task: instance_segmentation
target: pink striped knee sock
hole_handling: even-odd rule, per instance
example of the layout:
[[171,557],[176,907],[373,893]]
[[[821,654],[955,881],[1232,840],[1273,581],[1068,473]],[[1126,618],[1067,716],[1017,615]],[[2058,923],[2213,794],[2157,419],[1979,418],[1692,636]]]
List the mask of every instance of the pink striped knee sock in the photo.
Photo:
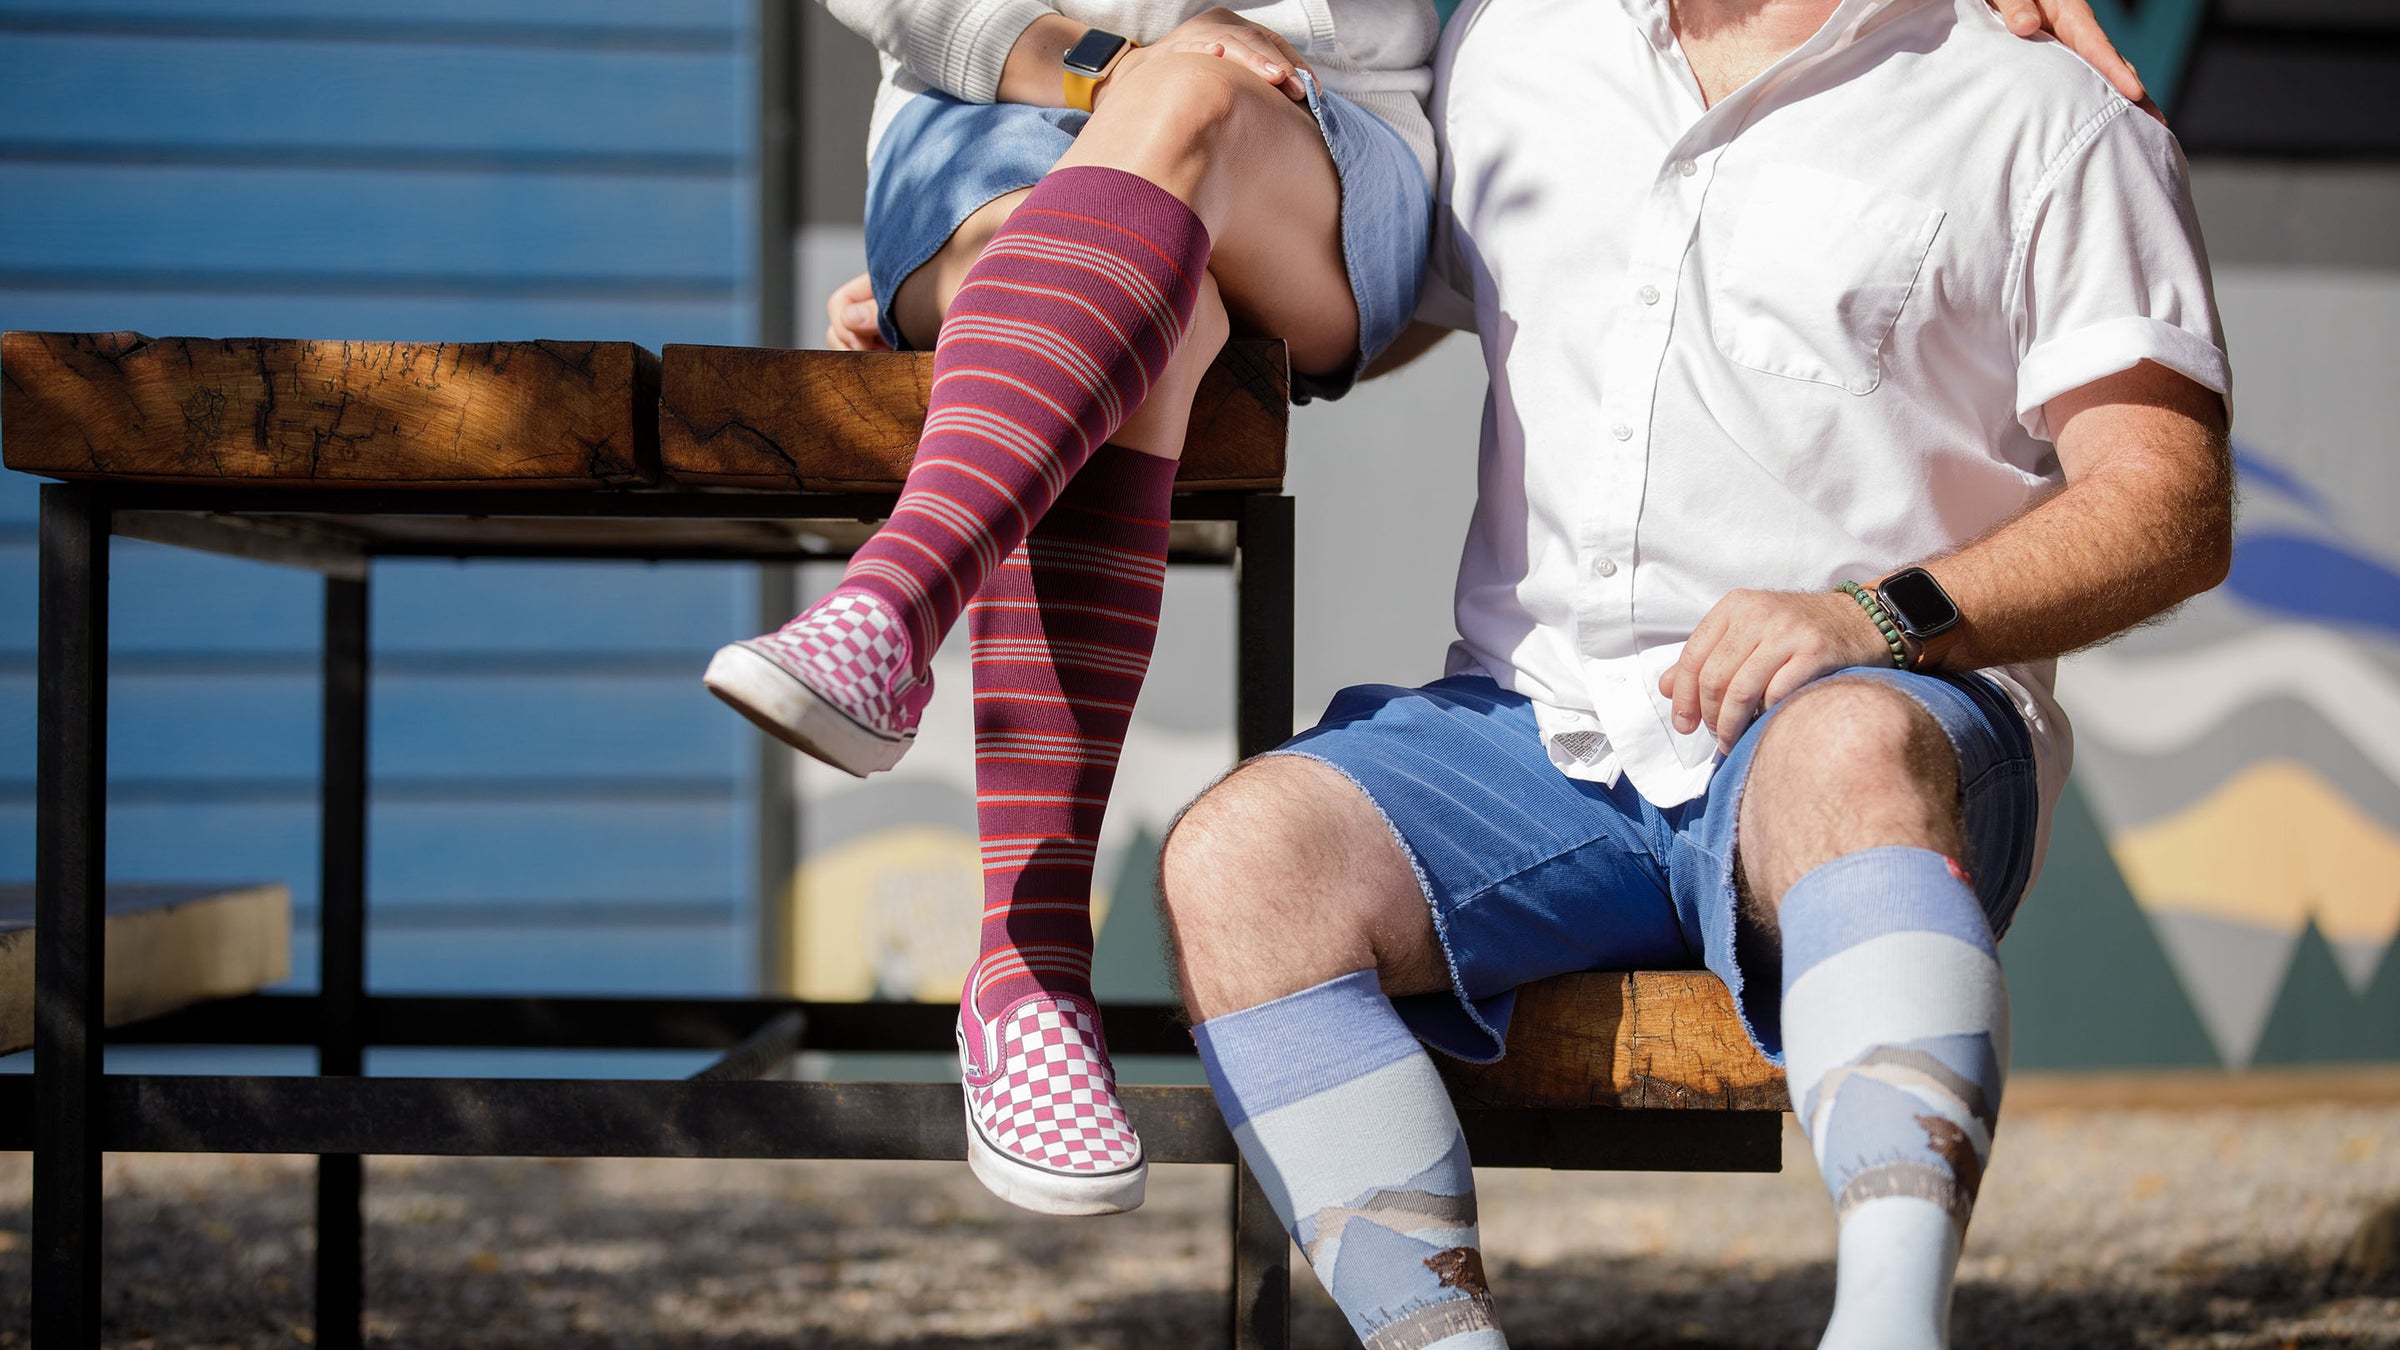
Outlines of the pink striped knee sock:
[[864,590],[884,600],[909,628],[915,672],[920,676],[960,611],[1033,528],[1089,457],[1145,398],[1186,332],[1211,247],[1205,226],[1181,201],[1141,177],[1088,165],[1057,170],[1046,176],[987,246],[954,299],[941,329],[928,412],[916,458],[888,524],[856,553],[838,590]]
[[970,982],[978,1015],[991,1018],[1031,992],[1088,994],[1093,937],[1089,914],[1094,851],[1125,732],[1151,656],[1162,592],[1175,461],[1105,445],[1085,464],[1031,535],[987,581],[968,611],[974,677],[978,811],[986,878],[980,953]]

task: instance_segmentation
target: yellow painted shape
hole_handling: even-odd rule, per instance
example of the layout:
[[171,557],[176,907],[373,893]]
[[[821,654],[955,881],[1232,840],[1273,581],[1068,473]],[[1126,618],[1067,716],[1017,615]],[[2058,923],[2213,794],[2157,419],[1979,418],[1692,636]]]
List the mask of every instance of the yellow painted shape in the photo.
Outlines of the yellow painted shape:
[[[946,1003],[956,1001],[977,949],[982,903],[980,847],[974,835],[953,828],[919,824],[876,831],[816,855],[799,868],[792,889],[792,966],[796,997],[832,1001],[897,998]],[[1106,917],[1108,896],[1094,893],[1094,931]]]
[[2136,898],[2145,908],[2195,912],[2295,933],[2310,918],[2333,941],[2384,942],[2400,930],[2400,837],[2354,804],[2344,793],[2306,765],[2291,759],[2259,760],[2181,813],[2113,836],[2110,849]]

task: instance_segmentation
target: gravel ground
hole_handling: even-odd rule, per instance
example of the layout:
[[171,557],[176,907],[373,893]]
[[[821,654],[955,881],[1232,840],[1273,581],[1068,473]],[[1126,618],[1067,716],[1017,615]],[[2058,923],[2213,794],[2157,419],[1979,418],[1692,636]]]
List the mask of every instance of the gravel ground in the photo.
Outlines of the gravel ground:
[[[377,1159],[370,1162],[370,1337],[381,1345],[430,1347],[791,1345],[929,1350],[1171,1350],[1219,1343],[1226,1255],[1223,1168],[1157,1168],[1146,1208],[1119,1220],[1059,1221],[1023,1215],[986,1196],[958,1165]],[[2400,1104],[2249,1109],[2021,1111],[2007,1120],[1965,1258],[1954,1345],[1970,1347],[2130,1346],[2204,1350],[2400,1346]],[[1803,1140],[1787,1130],[1784,1174],[1770,1177],[1485,1172],[1485,1247],[1504,1319],[1519,1350],[1613,1347],[1812,1347],[1830,1303],[1831,1219]],[[107,1160],[110,1344],[133,1347],[267,1346],[307,1341],[310,1178],[305,1159],[134,1155]],[[27,1345],[29,1159],[0,1153],[0,1348]],[[1329,1302],[1303,1276],[1294,1313],[1299,1346],[1354,1346]]]

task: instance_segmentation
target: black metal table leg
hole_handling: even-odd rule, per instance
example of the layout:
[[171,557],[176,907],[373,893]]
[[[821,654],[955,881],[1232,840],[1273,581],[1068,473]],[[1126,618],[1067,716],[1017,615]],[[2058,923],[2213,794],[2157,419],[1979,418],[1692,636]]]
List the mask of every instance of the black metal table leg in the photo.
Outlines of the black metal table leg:
[[1294,696],[1295,548],[1294,502],[1289,496],[1260,494],[1245,498],[1237,527],[1236,754],[1243,759],[1271,750],[1291,737]]
[[36,860],[35,1155],[32,1226],[33,1339],[44,1348],[100,1345],[102,1253],[100,1155],[104,1021],[104,929],[106,709],[109,513],[103,493],[81,485],[44,485],[40,497]]
[[[320,1075],[356,1076],[363,1071],[365,955],[364,927],[367,771],[368,592],[365,577],[328,576],[325,582],[322,727],[319,1035],[318,1068]],[[315,1308],[316,1344],[322,1350],[342,1350],[359,1345],[363,1294],[362,1158],[355,1154],[327,1154],[318,1158]]]
[[[1236,728],[1238,757],[1245,759],[1272,749],[1291,737],[1294,696],[1295,539],[1294,502],[1289,496],[1261,494],[1245,499],[1237,530]],[[1247,1162],[1237,1163],[1232,1196],[1232,1337],[1234,1350],[1286,1350],[1290,1342],[1289,1311],[1290,1241]]]

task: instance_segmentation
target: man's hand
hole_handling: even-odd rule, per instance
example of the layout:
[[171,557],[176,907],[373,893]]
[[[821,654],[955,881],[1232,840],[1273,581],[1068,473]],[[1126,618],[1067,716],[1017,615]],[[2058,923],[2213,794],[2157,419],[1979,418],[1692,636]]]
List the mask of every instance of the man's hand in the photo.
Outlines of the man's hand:
[[1297,72],[1311,69],[1279,34],[1221,6],[1209,9],[1178,26],[1157,43],[1128,52],[1094,94],[1094,109],[1099,107],[1111,82],[1161,53],[1178,52],[1205,54],[1235,61],[1280,90],[1294,102],[1306,102],[1306,90]]
[[1660,693],[1673,700],[1673,723],[1680,734],[1705,725],[1716,732],[1721,751],[1729,751],[1759,714],[1815,679],[1845,667],[1888,665],[1890,646],[1860,605],[1848,593],[1803,593],[1738,590],[1728,594],[1707,613],[1659,684]]
[[2163,116],[2149,99],[2137,70],[2117,52],[2086,0],[1989,0],[2011,32],[2022,38],[2047,31],[2105,77],[2121,95],[2163,121]]
[[861,273],[836,288],[828,297],[826,303],[829,325],[825,337],[827,345],[834,350],[859,351],[882,351],[891,349],[881,334],[869,273]]

